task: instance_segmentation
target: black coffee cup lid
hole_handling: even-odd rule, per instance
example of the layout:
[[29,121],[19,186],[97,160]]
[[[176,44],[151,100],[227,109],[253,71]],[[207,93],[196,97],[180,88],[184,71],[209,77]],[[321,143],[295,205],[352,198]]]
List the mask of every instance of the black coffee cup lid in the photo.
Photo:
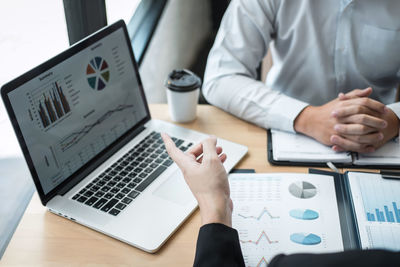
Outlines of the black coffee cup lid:
[[176,69],[178,70],[174,70],[169,74],[165,84],[166,87],[173,91],[180,92],[187,92],[192,91],[198,88],[200,88],[201,84],[201,80],[197,75],[190,71],[185,69]]

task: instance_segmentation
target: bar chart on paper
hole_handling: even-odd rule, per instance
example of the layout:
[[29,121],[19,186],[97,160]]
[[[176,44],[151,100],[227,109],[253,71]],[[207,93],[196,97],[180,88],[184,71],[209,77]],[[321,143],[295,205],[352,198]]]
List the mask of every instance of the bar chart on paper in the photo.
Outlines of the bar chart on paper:
[[363,201],[365,212],[366,220],[372,222],[391,223],[395,223],[400,225],[400,183],[397,181],[391,181],[379,179],[359,179],[359,183]]
[[379,174],[370,174],[350,173],[351,188],[356,188],[352,192],[355,203],[357,217],[360,224],[360,234],[363,247],[368,248],[379,248],[400,250],[400,181],[383,179]]

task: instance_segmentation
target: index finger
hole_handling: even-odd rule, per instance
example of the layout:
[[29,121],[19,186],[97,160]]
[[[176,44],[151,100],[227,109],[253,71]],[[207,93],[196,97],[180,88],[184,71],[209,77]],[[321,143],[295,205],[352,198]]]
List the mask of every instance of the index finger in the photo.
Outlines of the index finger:
[[209,160],[218,159],[218,155],[216,150],[216,146],[217,140],[215,136],[210,136],[212,137],[208,138],[202,142],[203,144],[203,159],[205,160]]
[[344,93],[340,93],[338,96],[340,100],[346,100],[358,97],[368,97],[372,92],[372,88],[370,87],[363,89],[355,89],[345,94]]
[[165,144],[166,149],[171,158],[174,160],[179,167],[179,168],[184,169],[184,166],[188,164],[189,163],[189,159],[181,150],[177,148],[175,144],[172,140],[166,133],[162,133],[161,136]]
[[353,104],[355,105],[351,105],[340,108],[335,109],[331,112],[332,116],[338,118],[342,118],[350,116],[361,115],[363,114],[372,116],[378,118],[382,115],[381,114],[367,107]]
[[348,101],[354,101],[354,103],[364,106],[381,113],[385,113],[386,111],[386,106],[382,103],[380,102],[367,97],[362,97],[364,98],[358,98],[350,100]]

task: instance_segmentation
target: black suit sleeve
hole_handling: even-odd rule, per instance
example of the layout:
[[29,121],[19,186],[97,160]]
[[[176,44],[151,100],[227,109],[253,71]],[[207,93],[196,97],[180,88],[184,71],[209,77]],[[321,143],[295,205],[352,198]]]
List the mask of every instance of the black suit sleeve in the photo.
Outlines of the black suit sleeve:
[[381,250],[355,250],[353,251],[348,251],[336,253],[324,254],[295,254],[286,256],[284,255],[279,255],[273,258],[268,267],[291,267],[295,266],[320,267],[332,267],[336,266],[341,267],[400,267],[400,253]]
[[195,267],[245,267],[244,262],[240,246],[238,234],[236,230],[221,224],[208,224],[201,227],[198,236],[196,252],[194,264]]
[[[394,252],[379,250],[359,250],[355,251],[349,251],[337,253],[323,254],[307,254],[279,255],[273,258],[268,266],[273,267],[331,267],[335,266],[344,267],[400,267],[400,252]],[[197,244],[197,247],[194,264],[195,267],[222,267],[226,266],[232,267],[245,266],[241,250],[237,231],[222,224],[208,224],[200,228]]]

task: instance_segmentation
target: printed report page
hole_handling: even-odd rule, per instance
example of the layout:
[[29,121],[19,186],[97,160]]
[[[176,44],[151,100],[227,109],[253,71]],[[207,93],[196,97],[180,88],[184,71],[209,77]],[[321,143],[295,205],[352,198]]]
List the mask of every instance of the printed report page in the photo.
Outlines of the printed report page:
[[233,228],[238,229],[240,242],[246,266],[266,266],[275,255],[282,253],[299,253],[304,252],[317,253],[343,251],[343,245],[333,177],[313,174],[283,173],[267,174],[229,174],[229,179],[233,204]]
[[365,249],[378,249],[400,250],[400,181],[394,180],[383,179],[380,174],[352,172],[349,172],[348,177],[358,225],[362,248]]

